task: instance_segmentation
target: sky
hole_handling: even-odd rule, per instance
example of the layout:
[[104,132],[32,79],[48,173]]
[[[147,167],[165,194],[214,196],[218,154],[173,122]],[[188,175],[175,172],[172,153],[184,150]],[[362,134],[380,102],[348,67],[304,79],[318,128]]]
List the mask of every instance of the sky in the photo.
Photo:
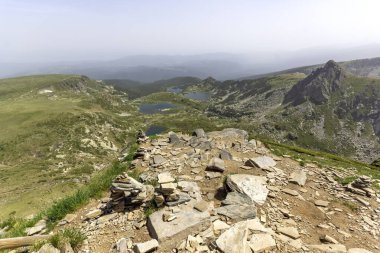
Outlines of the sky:
[[0,0],[0,61],[19,62],[43,61],[96,60],[112,59],[130,55],[148,54],[161,55],[185,55],[221,52],[237,54],[248,54],[258,52],[276,53],[303,50],[310,48],[347,48],[380,43],[380,0],[374,0],[248,0],[69,0]]

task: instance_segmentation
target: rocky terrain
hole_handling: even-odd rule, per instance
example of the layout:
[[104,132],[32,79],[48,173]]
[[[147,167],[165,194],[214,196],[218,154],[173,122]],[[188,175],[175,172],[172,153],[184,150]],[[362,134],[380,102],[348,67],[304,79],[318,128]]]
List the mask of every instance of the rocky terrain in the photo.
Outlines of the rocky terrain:
[[[112,252],[116,253],[137,252],[302,252],[346,252],[355,253],[380,252],[379,238],[380,234],[380,194],[373,189],[379,189],[380,181],[364,175],[358,175],[355,169],[345,169],[337,167],[320,167],[311,163],[302,164],[288,156],[277,156],[258,140],[248,140],[248,133],[244,130],[230,129],[205,133],[202,129],[196,129],[192,135],[170,132],[151,139],[140,133],[138,141],[140,145],[132,162],[132,168],[117,177],[112,184],[109,193],[99,200],[95,200],[75,213],[69,214],[59,223],[54,232],[71,227],[79,228],[86,234],[87,239],[79,252]],[[41,220],[38,225],[28,230],[29,234],[43,233],[45,221]],[[60,252],[46,244],[38,252]],[[347,177],[355,178],[351,183],[344,185],[338,182]],[[73,252],[68,247],[63,252]]]
[[251,80],[228,81],[220,82],[210,77],[195,85],[189,86],[186,90],[202,90],[208,92],[211,96],[206,112],[210,115],[235,119],[239,121],[245,121],[249,127],[250,133],[261,138],[270,139],[336,154],[370,163],[380,156],[379,136],[378,132],[380,83],[380,79],[355,76],[340,65],[333,61],[330,61],[323,66],[312,71],[307,76],[303,73],[287,73]]

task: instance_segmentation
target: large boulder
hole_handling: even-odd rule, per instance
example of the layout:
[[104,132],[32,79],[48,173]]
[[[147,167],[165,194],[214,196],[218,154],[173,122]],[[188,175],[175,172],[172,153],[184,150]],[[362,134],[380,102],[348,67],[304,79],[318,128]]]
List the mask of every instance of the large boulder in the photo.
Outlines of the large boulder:
[[273,158],[266,156],[259,156],[261,157],[257,157],[247,160],[245,164],[247,166],[262,168],[268,168],[273,167],[277,164],[274,160]]
[[230,190],[238,192],[243,194],[250,198],[253,202],[257,204],[262,205],[265,201],[269,192],[266,186],[266,178],[261,176],[257,176],[245,174],[236,174],[232,175],[228,175],[226,182],[227,186]]
[[209,211],[201,212],[192,208],[186,207],[180,207],[179,211],[175,213],[176,219],[170,222],[165,222],[162,218],[166,210],[161,210],[156,212],[149,216],[147,224],[148,230],[151,237],[157,239],[161,243],[166,245],[164,246],[175,247],[177,243],[186,238],[190,234],[196,234],[206,229],[211,226],[210,216]]
[[[270,228],[266,228],[262,225],[258,219],[252,219],[250,220],[242,221],[235,224],[230,228],[220,235],[216,242],[217,247],[223,252],[228,253],[243,253],[262,252],[266,250],[270,250],[277,245],[272,237],[273,232]],[[248,235],[252,234],[252,236]]]
[[306,172],[302,170],[297,170],[293,172],[292,172],[289,179],[289,182],[300,185],[300,186],[304,186],[306,182],[307,178]]
[[222,172],[225,170],[225,165],[223,160],[219,158],[215,157],[216,158],[212,158],[209,163],[207,167],[207,170]]

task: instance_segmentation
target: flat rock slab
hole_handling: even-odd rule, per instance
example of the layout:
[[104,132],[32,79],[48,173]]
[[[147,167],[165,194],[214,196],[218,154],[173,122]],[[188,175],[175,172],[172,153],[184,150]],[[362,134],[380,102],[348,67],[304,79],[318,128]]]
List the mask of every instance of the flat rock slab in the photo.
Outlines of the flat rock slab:
[[162,157],[164,156],[158,155],[157,155],[153,157],[153,160],[154,164],[158,165],[162,164],[166,162],[165,158]]
[[253,158],[248,160],[246,164],[247,166],[253,165],[259,168],[267,168],[276,166],[276,164],[277,164],[275,160],[268,156],[261,156],[259,157]]
[[215,210],[218,214],[223,215],[232,219],[237,220],[251,219],[256,217],[257,213],[255,206],[251,205],[236,205],[232,204],[234,205],[228,205],[217,208]]
[[266,186],[266,178],[261,176],[257,176],[245,174],[234,174],[228,176],[226,182],[227,186],[232,190],[243,194],[247,196],[254,202],[260,205],[262,205],[265,201],[269,192]]
[[170,172],[165,172],[158,174],[158,183],[162,184],[167,183],[171,183],[175,181],[175,179],[171,176]]
[[164,243],[166,245],[175,247],[177,243],[186,238],[190,234],[196,234],[206,229],[211,226],[210,216],[209,212],[200,212],[194,209],[188,210],[181,209],[180,211],[175,214],[177,218],[171,222],[164,222],[162,218],[165,210],[161,210],[156,212],[149,216],[147,224],[148,229],[151,237],[157,239],[160,243]]
[[304,186],[306,182],[307,178],[306,172],[302,170],[298,170],[293,172],[292,172],[289,179],[289,182],[300,185],[300,186]]
[[207,167],[207,170],[215,171],[219,172],[223,172],[225,169],[225,165],[223,160],[219,158],[215,157],[216,158],[212,158],[209,163]]
[[253,203],[253,201],[247,195],[237,192],[229,192],[226,197],[226,199],[222,201],[222,204],[225,205],[252,205]]
[[[228,253],[252,253],[251,245],[249,241],[248,234],[253,231],[258,235],[266,234],[270,235],[274,232],[272,230],[263,226],[258,219],[252,219],[250,220],[242,221],[235,224],[230,228],[220,235],[216,242],[217,247],[223,252]],[[260,247],[260,243],[258,239],[270,239],[266,235],[265,238],[259,236],[252,241],[252,246],[257,249]],[[272,245],[273,241],[265,243],[265,245]],[[255,252],[260,252],[259,250]]]
[[276,247],[276,243],[272,236],[269,234],[253,234],[250,241],[249,242],[249,247],[252,249],[253,253],[257,253],[267,251],[272,249]]
[[157,240],[156,239],[152,239],[152,240],[142,243],[137,243],[134,247],[133,249],[135,253],[143,253],[150,252],[159,247],[159,244]]
[[329,203],[328,201],[320,200],[315,200],[315,205],[318,206],[322,207],[326,207],[330,204]]
[[292,190],[287,188],[283,189],[282,188],[282,192],[283,192],[292,196],[298,196],[299,194],[296,190]]
[[278,232],[287,236],[293,239],[298,239],[300,236],[298,232],[297,228],[293,227],[280,227],[279,229],[278,227]]
[[325,253],[346,253],[347,251],[346,247],[344,245],[340,244],[322,244],[320,245],[307,245],[308,248],[312,250],[312,252]]

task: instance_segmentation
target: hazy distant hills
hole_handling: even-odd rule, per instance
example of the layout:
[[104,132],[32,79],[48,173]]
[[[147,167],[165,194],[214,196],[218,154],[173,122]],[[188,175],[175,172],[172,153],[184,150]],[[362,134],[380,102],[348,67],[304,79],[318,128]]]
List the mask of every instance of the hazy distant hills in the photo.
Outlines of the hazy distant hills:
[[[339,62],[351,61],[346,65],[352,73],[364,76],[378,76],[380,63],[376,57],[380,56],[380,45],[371,45],[366,47],[339,49],[314,48],[290,52],[257,52],[249,54],[235,54],[221,53],[190,55],[134,55],[112,60],[101,60],[83,61],[61,62],[54,59],[50,62],[41,63],[30,61],[30,63],[14,63],[0,62],[0,78],[15,76],[38,74],[74,74],[85,75],[95,79],[127,79],[145,83],[185,76],[190,76],[203,79],[211,76],[217,80],[242,79],[256,78],[271,73],[287,73],[297,71],[308,74],[314,69],[330,59],[334,59]],[[365,59],[369,59],[350,61],[354,59]],[[298,66],[310,66],[300,68]]]

